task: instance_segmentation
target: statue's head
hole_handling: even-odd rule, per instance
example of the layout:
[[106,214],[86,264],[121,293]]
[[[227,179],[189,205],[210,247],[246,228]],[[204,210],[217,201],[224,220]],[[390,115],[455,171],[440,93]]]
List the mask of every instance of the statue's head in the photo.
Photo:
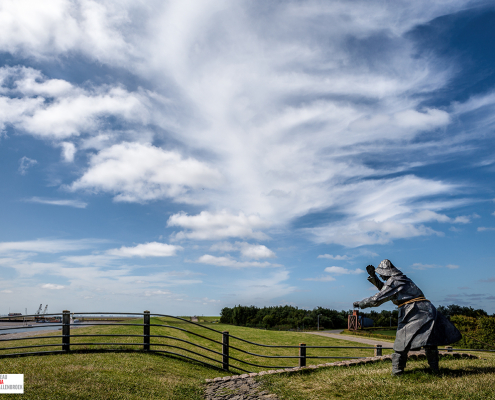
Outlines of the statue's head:
[[387,279],[392,276],[398,275],[402,275],[402,272],[395,267],[388,259],[384,259],[375,270],[382,278],[386,280]]

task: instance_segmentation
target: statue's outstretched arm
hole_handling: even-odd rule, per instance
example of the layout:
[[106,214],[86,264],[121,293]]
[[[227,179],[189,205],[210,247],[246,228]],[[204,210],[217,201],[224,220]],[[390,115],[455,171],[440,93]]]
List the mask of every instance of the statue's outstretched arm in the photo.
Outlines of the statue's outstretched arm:
[[390,285],[384,284],[382,282],[382,288],[379,292],[372,296],[364,299],[359,302],[355,305],[361,308],[375,307],[379,306],[387,301],[392,300],[396,295],[399,289],[394,284]]

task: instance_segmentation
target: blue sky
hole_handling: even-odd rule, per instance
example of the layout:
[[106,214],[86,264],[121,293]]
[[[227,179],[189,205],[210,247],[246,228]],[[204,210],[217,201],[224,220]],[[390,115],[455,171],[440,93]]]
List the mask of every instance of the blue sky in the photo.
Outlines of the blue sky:
[[307,308],[319,306],[348,310],[354,302],[375,293],[366,280],[365,267],[387,258],[413,279],[435,305],[460,304],[495,312],[495,197],[494,188],[495,158],[493,134],[495,123],[495,7],[488,1],[247,1],[131,1],[55,0],[47,2],[3,0],[0,11],[0,313],[34,311],[40,303],[49,304],[49,310],[159,312],[181,315],[218,315],[222,307],[238,304],[264,306],[286,304]]

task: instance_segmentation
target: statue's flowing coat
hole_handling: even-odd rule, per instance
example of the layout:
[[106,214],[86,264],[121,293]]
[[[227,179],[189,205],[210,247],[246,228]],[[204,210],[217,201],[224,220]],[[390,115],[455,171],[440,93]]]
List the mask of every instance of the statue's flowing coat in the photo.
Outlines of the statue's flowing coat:
[[[399,309],[398,325],[394,349],[397,352],[402,352],[409,349],[419,348],[423,346],[444,346],[455,342],[461,339],[461,334],[456,327],[439,312],[436,309],[431,302],[424,300],[403,305]],[[424,296],[423,292],[415,285],[413,281],[401,273],[391,276],[384,284],[376,277],[369,277],[368,280],[381,290],[376,294],[359,302],[359,308],[376,307],[387,301],[391,300],[395,305],[400,305],[408,301]]]

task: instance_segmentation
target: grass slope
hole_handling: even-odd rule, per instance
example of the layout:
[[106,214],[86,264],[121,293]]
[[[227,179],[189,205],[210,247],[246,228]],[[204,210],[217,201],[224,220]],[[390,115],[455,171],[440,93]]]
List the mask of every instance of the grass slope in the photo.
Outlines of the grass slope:
[[[122,351],[142,349],[142,337],[97,337],[85,336],[71,338],[71,349],[75,353],[0,359],[0,373],[21,373],[25,375],[25,399],[181,399],[188,400],[201,399],[206,378],[230,375],[236,372],[226,372],[175,357],[158,354],[132,353],[127,352],[85,353],[76,350],[91,351],[103,348],[99,343],[110,342],[121,343],[104,348]],[[301,333],[269,331],[220,324],[204,323],[217,330],[227,330],[233,335],[252,341],[265,344],[297,345],[302,342],[308,345],[325,346],[336,346],[357,345],[345,341]],[[221,334],[187,323],[168,318],[152,318],[151,323],[169,325],[174,327],[151,327],[151,335],[166,335],[193,342],[220,352],[221,345],[196,336],[191,331],[221,342]],[[60,330],[46,339],[26,339],[0,343],[0,354],[25,351],[45,351],[60,350],[61,336]],[[71,334],[82,335],[98,334],[113,335],[143,334],[142,320],[134,320],[132,326],[102,325],[72,329]],[[198,358],[187,351],[158,345],[163,344],[182,347],[219,360],[220,356],[203,349],[199,349],[178,340],[152,337],[152,350],[167,350]],[[231,345],[247,351],[269,355],[298,355],[298,349],[277,349],[253,346],[231,337]],[[269,365],[294,366],[298,364],[298,359],[263,359],[231,349],[231,355],[249,362]],[[309,354],[340,356],[371,356],[373,351],[369,350],[340,349],[320,350],[307,349]],[[37,344],[57,344],[57,346],[33,349],[1,350],[6,347],[22,347]],[[264,369],[244,365],[233,361],[234,366],[241,366],[252,371],[260,371]],[[220,367],[221,363],[203,359]],[[327,361],[308,361],[308,364]],[[44,336],[48,333],[39,332]],[[179,330],[186,329],[191,332]]]
[[349,367],[333,367],[288,374],[272,375],[266,375],[259,379],[264,383],[264,389],[276,394],[280,400],[308,400],[355,399],[370,400],[393,399],[408,400],[429,399],[476,400],[495,399],[495,359],[493,355],[482,354],[483,359],[477,360],[464,359],[452,360],[441,359],[440,364],[440,371],[438,375],[430,373],[426,361],[409,361],[404,376],[396,377],[391,376],[391,363],[387,362]]
[[[25,394],[22,398],[31,399],[147,399],[196,400],[203,399],[204,379],[233,374],[171,356],[135,352],[75,353],[0,359],[0,373],[23,373],[25,377]],[[493,391],[495,384],[494,358],[490,357],[489,361],[477,360],[442,361],[442,379],[425,373],[425,362],[411,362],[408,366],[409,373],[398,380],[389,376],[391,367],[389,363],[343,368],[326,368],[312,373],[272,375],[265,380],[268,389],[278,394],[281,399],[313,399],[356,398],[356,392],[362,399],[387,398],[430,398],[428,393],[440,393],[445,390],[450,397],[437,398],[494,398]],[[152,338],[152,349],[171,351],[199,358],[184,350],[159,345],[180,346],[203,355],[220,360],[220,356],[203,349],[196,348],[177,339],[188,340],[221,352],[221,345],[196,336],[192,332],[198,333],[212,339],[221,341],[221,334],[183,322],[165,318],[152,318],[152,323],[172,325],[172,327],[151,327],[151,335],[171,335],[178,339]],[[255,342],[269,344],[297,345],[302,342],[313,346],[357,346],[358,344],[305,333],[279,331],[269,331],[204,322],[208,326],[220,331],[227,330],[233,335]],[[71,350],[95,350],[103,347],[97,343],[120,342],[105,349],[123,350],[142,350],[142,337],[86,337],[71,338]],[[134,320],[134,326],[97,326],[74,329],[71,334],[142,335],[142,320]],[[231,345],[247,351],[269,355],[298,355],[297,349],[278,349],[255,346],[230,338]],[[60,331],[48,339],[19,340],[14,342],[0,342],[0,354],[15,351],[35,351],[35,349],[1,350],[6,347],[52,343],[61,344]],[[308,355],[355,356],[371,356],[374,351],[364,349],[308,349]],[[298,359],[263,359],[231,349],[231,355],[255,363],[263,363],[267,365],[296,366]],[[264,370],[234,362],[234,366],[241,366],[252,371]],[[308,360],[308,364],[316,364],[334,360]],[[58,346],[41,348],[37,350],[59,350]],[[180,331],[186,327],[190,332]],[[8,398],[17,395],[3,395]]]

